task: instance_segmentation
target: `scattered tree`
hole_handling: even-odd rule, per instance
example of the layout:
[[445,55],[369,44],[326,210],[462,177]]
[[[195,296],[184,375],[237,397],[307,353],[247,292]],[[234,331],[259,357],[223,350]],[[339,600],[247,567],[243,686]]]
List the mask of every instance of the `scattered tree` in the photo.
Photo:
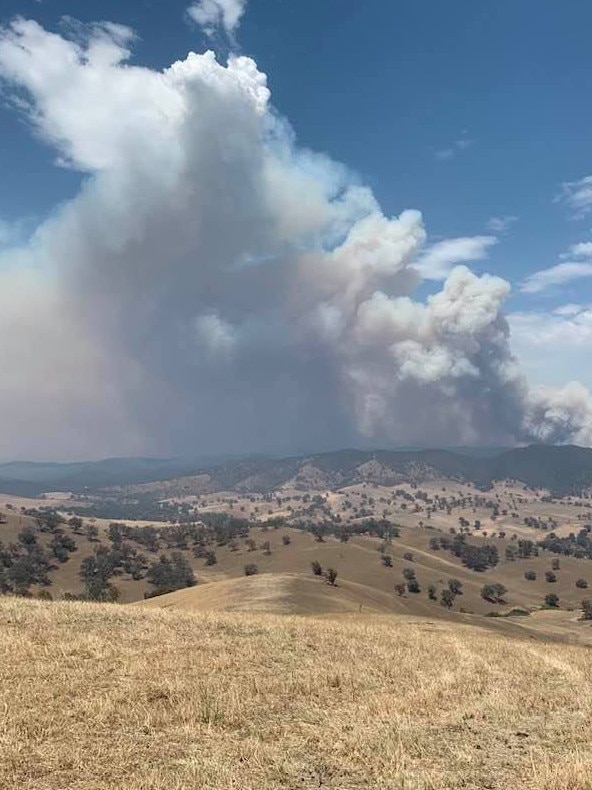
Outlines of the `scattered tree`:
[[334,568],[330,567],[327,570],[325,575],[328,583],[332,586],[335,586],[336,581],[338,573]]
[[323,569],[321,564],[316,560],[314,560],[311,564],[312,571],[314,575],[319,576],[323,575]]
[[492,603],[504,603],[504,596],[507,592],[505,586],[499,583],[488,583],[483,586],[480,593],[482,598]]
[[559,598],[555,593],[550,593],[545,596],[545,606],[551,608],[557,608],[559,604]]

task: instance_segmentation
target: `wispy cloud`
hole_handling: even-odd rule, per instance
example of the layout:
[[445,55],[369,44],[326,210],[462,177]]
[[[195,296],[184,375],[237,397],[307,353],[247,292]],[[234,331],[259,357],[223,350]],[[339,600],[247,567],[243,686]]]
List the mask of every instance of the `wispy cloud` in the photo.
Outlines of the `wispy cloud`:
[[237,30],[246,9],[247,0],[198,0],[187,9],[187,13],[192,20],[203,28],[204,32],[210,36],[214,35],[218,30],[223,29],[228,36],[233,36]]
[[508,215],[499,217],[495,216],[490,218],[486,224],[487,230],[498,233],[503,233],[509,230],[512,225],[518,220],[517,216]]
[[561,256],[563,258],[568,258],[572,257],[581,258],[592,258],[592,242],[582,242],[571,246],[568,251],[568,252]]
[[478,236],[474,237],[463,237],[446,239],[431,246],[418,260],[415,267],[423,278],[429,280],[445,280],[454,265],[483,259],[487,257],[489,248],[496,244],[498,240],[493,236]]
[[524,293],[528,293],[532,294],[539,293],[550,287],[564,285],[568,283],[581,278],[592,277],[592,262],[564,262],[543,270],[538,271],[526,278],[519,289]]
[[473,144],[473,140],[469,138],[460,138],[447,147],[435,150],[434,152],[434,156],[437,161],[443,162],[453,160],[458,154],[458,153],[467,149]]
[[566,182],[562,184],[561,191],[559,195],[555,198],[555,202],[564,203],[569,209],[573,219],[583,219],[587,214],[592,213],[592,175],[589,175],[575,182]]
[[539,293],[551,287],[564,285],[575,280],[592,276],[592,242],[582,242],[570,246],[567,251],[559,256],[562,262],[529,275],[522,283],[520,289],[524,293]]

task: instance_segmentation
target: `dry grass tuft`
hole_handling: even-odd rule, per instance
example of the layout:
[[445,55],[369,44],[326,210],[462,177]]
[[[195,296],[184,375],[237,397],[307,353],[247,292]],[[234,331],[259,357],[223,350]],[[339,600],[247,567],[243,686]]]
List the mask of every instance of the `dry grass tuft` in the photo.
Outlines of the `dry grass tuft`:
[[253,614],[197,613],[74,603],[49,604],[8,598],[0,599],[0,787],[24,790],[148,790],[313,789],[351,790],[365,788],[412,790],[543,788],[547,790],[590,790],[592,786],[592,686],[588,648],[518,640],[464,626],[384,616],[319,619]]

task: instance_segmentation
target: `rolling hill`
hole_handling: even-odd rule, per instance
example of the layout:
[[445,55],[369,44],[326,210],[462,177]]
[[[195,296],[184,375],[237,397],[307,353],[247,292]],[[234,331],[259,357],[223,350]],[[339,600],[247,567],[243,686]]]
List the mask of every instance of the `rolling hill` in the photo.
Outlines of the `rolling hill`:
[[0,786],[25,790],[144,790],[256,788],[260,790],[368,790],[458,790],[590,790],[592,786],[592,686],[587,648],[512,637],[456,623],[398,615],[328,615],[323,618],[255,613],[192,612],[71,602],[47,603],[0,597],[0,708],[3,722]]
[[47,464],[25,463],[0,464],[0,492],[23,496],[37,496],[47,491],[69,491],[79,493],[127,489],[138,492],[161,489],[168,491],[175,490],[174,481],[179,481],[177,489],[190,488],[195,492],[232,491],[269,492],[290,484],[304,490],[311,487],[333,489],[365,481],[386,485],[410,482],[420,483],[436,477],[473,483],[480,488],[489,489],[494,481],[510,479],[518,480],[533,488],[544,488],[559,496],[578,493],[592,487],[592,449],[573,446],[533,445],[504,451],[456,451],[432,449],[410,451],[380,450],[375,451],[345,450],[294,458],[257,458],[233,460],[217,463],[188,459],[109,459],[104,461],[67,464]]

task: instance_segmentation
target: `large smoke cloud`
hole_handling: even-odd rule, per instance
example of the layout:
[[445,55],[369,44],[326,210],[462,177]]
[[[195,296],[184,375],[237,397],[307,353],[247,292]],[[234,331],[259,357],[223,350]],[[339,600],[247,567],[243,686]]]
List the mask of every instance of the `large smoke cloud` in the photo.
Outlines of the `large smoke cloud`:
[[107,23],[87,30],[85,40],[71,40],[45,31],[33,21],[16,20],[0,38],[0,73],[15,92],[37,134],[56,148],[58,161],[87,175],[79,194],[39,228],[27,246],[0,254],[0,412],[4,416],[0,455],[57,457],[141,453],[283,452],[357,444],[430,444],[522,441],[531,438],[592,443],[592,401],[586,389],[573,383],[564,390],[530,390],[513,357],[502,307],[510,286],[498,277],[476,276],[464,266],[453,268],[440,291],[423,302],[413,299],[426,237],[420,213],[406,210],[397,218],[385,218],[371,193],[338,164],[297,146],[290,128],[273,110],[265,77],[250,58],[232,57],[225,67],[210,53],[189,56],[163,72],[127,65],[132,31]]

